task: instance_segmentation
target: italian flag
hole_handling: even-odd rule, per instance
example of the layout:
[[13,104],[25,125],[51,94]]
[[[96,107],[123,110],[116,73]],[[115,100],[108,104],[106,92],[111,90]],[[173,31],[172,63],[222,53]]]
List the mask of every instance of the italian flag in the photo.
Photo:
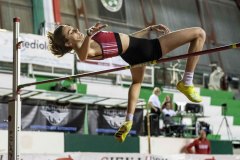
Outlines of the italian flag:
[[47,28],[51,29],[52,26],[57,23],[61,23],[60,5],[60,0],[32,0],[33,6],[33,14],[34,32],[35,34],[39,34],[41,27],[45,26],[45,28]]

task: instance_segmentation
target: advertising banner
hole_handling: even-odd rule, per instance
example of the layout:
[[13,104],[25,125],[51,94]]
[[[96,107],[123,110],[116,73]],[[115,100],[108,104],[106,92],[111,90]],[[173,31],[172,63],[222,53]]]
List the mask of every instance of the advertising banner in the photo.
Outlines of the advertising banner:
[[[236,160],[240,159],[238,155],[192,155],[188,154],[168,155],[154,155],[148,154],[128,153],[96,153],[80,152],[76,152],[74,153],[53,154],[24,154],[20,157],[26,160],[40,160],[44,159],[51,160]],[[7,160],[7,154],[0,154],[0,159],[3,160]]]
[[[20,41],[23,41],[21,48],[21,53],[20,57],[22,63],[27,63],[31,64],[42,65],[50,67],[56,67],[68,69],[72,69],[74,65],[74,56],[71,54],[67,54],[60,58],[57,57],[52,54],[48,49],[48,44],[47,37],[45,36],[36,35],[32,34],[22,34],[24,33],[20,34]],[[0,30],[0,49],[1,47],[0,54],[0,61],[11,62],[12,62],[13,58],[13,33],[8,31],[2,32]]]
[[[88,109],[88,122],[89,126],[88,126],[90,135],[91,134],[96,134],[113,135],[125,120],[126,114],[126,108],[116,107],[109,108],[103,107],[93,107]],[[134,119],[133,126],[130,132],[131,135],[137,135],[142,134],[143,120],[143,109],[136,109],[136,111],[134,115]]]
[[[81,106],[58,104],[51,102],[43,102],[45,103],[32,105],[24,104],[22,106],[22,121],[21,119],[22,130],[41,131],[45,131],[66,132],[79,133],[83,133],[83,126],[84,122],[85,108]],[[8,125],[7,122],[8,104],[6,103],[0,103],[0,129],[7,129]]]

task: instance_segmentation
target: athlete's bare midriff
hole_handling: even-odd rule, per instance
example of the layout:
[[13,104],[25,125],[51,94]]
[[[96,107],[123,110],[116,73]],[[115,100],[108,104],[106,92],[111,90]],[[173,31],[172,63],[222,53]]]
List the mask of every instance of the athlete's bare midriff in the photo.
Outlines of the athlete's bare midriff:
[[[88,59],[101,59],[102,57],[102,51],[101,47],[96,41],[92,40],[90,42],[90,50],[88,54]],[[124,53],[127,49],[129,45],[129,36],[127,34],[119,33],[120,38],[122,45],[122,52]]]
[[122,45],[122,49],[123,49],[122,53],[126,53],[124,52],[128,49],[129,45],[129,39],[130,41],[129,35],[121,33],[119,33]]

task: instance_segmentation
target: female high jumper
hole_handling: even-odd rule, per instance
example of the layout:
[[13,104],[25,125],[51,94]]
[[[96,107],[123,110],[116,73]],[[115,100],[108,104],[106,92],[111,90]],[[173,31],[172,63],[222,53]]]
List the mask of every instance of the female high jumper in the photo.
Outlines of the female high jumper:
[[[100,30],[108,25],[97,23],[86,31],[86,35],[82,33],[77,29],[68,25],[61,25],[57,27],[53,33],[48,32],[49,48],[53,54],[60,57],[69,52],[74,50],[80,60],[84,61],[88,59],[100,60],[112,57],[119,56],[130,65],[133,65],[141,63],[160,59],[161,58],[171,51],[187,43],[189,43],[188,53],[196,52],[202,50],[205,40],[206,35],[204,30],[198,27],[186,28],[172,32],[165,26],[161,24],[159,25],[153,25],[136,32],[129,35],[120,33],[105,31]],[[124,141],[132,126],[133,117],[137,100],[139,96],[142,82],[144,77],[145,66],[130,69],[132,77],[132,83],[129,89],[128,98],[128,102],[126,120],[115,134],[116,139],[120,142]],[[193,83],[193,77],[195,68],[199,59],[199,56],[190,56],[187,60],[185,72],[181,81],[179,81],[176,87],[181,92],[192,102],[201,102],[202,100],[199,94],[195,90]],[[155,39],[146,39],[141,37],[154,30],[165,34]]]

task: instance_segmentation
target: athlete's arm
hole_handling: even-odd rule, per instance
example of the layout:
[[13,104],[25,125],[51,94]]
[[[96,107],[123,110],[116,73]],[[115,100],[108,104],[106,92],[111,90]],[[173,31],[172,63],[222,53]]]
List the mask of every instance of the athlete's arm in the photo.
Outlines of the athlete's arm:
[[90,36],[86,36],[83,42],[80,47],[77,47],[76,52],[78,56],[78,58],[82,61],[86,60],[90,51],[90,42],[91,38]]
[[158,32],[162,34],[166,34],[170,32],[171,32],[169,28],[162,24],[157,24],[159,25],[154,25],[150,26],[138,31],[131,34],[130,35],[138,38],[142,38],[143,37],[148,33],[152,31],[154,31]]
[[79,45],[76,50],[78,56],[81,61],[83,61],[87,59],[89,53],[92,51],[90,47],[90,42],[91,38],[94,34],[95,33],[101,30],[101,29],[106,27],[107,26],[106,24],[102,24],[98,22],[94,26],[90,27],[87,31],[87,35],[82,43],[82,45],[80,41]]
[[129,34],[129,35],[134,37],[141,38],[145,36],[145,35],[151,31],[150,25],[149,27],[147,27],[143,29],[133,33]]
[[162,34],[166,34],[171,32],[171,30],[166,26],[162,24],[157,24],[159,25],[153,25],[151,26],[151,30],[154,31],[158,32]]

